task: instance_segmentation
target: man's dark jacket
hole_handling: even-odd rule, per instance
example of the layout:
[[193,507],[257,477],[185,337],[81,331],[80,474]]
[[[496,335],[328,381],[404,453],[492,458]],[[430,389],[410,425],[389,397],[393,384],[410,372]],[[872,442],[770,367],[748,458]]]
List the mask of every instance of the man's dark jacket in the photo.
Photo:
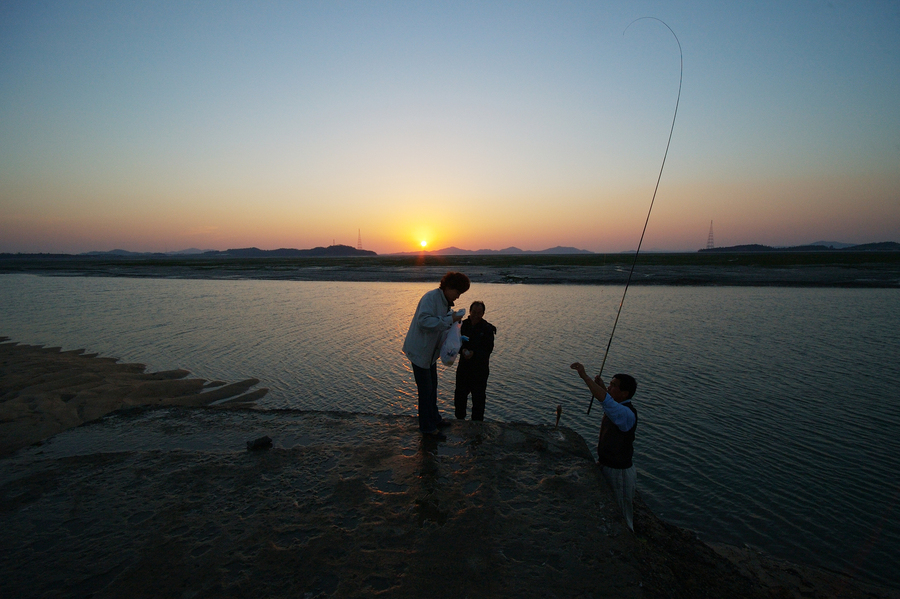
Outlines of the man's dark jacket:
[[471,319],[467,317],[461,324],[461,334],[469,339],[462,342],[460,353],[464,350],[474,351],[473,357],[466,359],[461,357],[459,363],[458,376],[473,377],[487,377],[489,373],[489,359],[494,346],[494,336],[496,332],[496,327],[482,318],[476,326],[472,324]]

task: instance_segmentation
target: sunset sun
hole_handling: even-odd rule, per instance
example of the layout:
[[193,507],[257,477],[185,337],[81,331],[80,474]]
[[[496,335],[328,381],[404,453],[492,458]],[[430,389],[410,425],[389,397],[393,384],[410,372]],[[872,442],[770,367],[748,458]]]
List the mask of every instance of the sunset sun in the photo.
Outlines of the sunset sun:
[[421,247],[424,248],[427,246],[427,241],[423,240],[420,243]]

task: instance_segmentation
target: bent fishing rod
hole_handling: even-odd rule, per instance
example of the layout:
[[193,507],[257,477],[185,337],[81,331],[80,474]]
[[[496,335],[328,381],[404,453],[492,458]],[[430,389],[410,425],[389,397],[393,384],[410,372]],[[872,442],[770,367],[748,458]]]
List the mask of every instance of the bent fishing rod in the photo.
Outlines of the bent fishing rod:
[[[627,291],[630,284],[644,237],[660,183],[674,129],[682,86],[683,74],[683,54],[681,44],[674,31],[663,21],[655,17],[642,17],[630,23],[623,32],[623,36],[634,22],[646,19],[656,20],[664,25],[672,34],[675,38],[679,48],[680,62],[680,70],[678,92],[671,127],[662,162],[648,212],[642,232],[626,283],[603,359],[597,376],[601,377],[622,309]],[[587,412],[589,416],[594,399],[593,393]]]

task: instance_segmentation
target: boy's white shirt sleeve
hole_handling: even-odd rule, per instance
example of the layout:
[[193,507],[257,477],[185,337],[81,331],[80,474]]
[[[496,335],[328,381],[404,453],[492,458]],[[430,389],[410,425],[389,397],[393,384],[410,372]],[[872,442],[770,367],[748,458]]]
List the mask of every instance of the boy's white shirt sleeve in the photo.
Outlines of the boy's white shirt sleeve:
[[614,424],[625,433],[635,425],[635,416],[634,412],[623,404],[616,402],[608,393],[601,403],[605,413]]

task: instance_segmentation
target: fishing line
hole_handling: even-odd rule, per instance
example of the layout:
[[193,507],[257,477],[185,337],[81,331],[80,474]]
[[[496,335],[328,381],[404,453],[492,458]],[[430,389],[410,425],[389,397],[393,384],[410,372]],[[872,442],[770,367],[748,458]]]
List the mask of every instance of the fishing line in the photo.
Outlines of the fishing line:
[[[612,330],[598,375],[601,376],[608,355],[630,282],[633,274],[655,200],[660,183],[674,129],[682,86],[683,74],[683,54],[681,44],[674,31],[663,21],[655,17],[641,17],[631,22],[623,32],[623,37],[630,26],[638,21],[648,19],[655,20],[663,24],[672,34],[675,38],[679,48],[680,62],[680,71],[678,92],[671,126],[667,144],[648,212],[642,232],[619,306]],[[592,394],[587,414],[590,414],[594,398]]]

